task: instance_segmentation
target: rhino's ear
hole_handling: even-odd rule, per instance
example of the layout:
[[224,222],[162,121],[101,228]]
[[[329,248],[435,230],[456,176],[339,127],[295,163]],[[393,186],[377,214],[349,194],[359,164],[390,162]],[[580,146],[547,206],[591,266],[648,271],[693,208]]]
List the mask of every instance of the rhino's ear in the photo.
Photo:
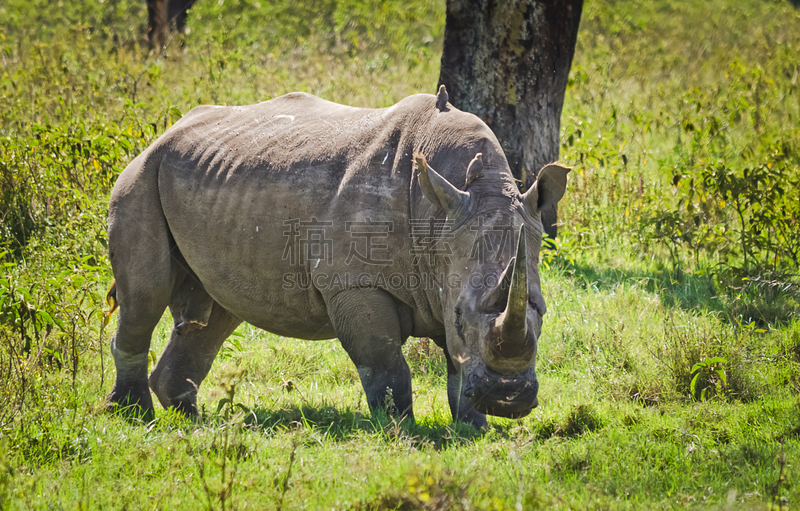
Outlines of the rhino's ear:
[[446,179],[434,170],[428,166],[425,156],[420,153],[414,153],[414,164],[418,171],[418,179],[420,187],[424,196],[435,205],[445,210],[448,216],[453,217],[457,215],[459,211],[463,209],[467,206],[469,199],[469,193],[459,190]]
[[566,190],[567,180],[567,175],[571,170],[571,168],[556,163],[552,163],[547,165],[542,169],[533,185],[523,196],[524,201],[532,211],[541,211],[546,210],[558,203],[563,196]]
[[478,152],[468,166],[466,180],[465,185],[465,189],[471,185],[475,180],[481,177],[483,168],[484,167],[482,157],[482,153]]

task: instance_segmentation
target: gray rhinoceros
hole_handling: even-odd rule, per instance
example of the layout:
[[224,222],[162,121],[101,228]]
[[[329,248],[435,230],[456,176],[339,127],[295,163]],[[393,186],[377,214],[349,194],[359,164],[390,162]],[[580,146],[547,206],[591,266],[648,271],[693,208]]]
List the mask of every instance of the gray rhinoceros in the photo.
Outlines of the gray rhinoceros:
[[139,156],[121,174],[111,194],[108,223],[110,259],[116,281],[109,295],[120,305],[119,327],[110,344],[117,371],[116,383],[108,399],[110,408],[133,405],[150,416],[153,412],[147,373],[151,334],[168,306],[175,324],[169,343],[149,377],[149,385],[163,405],[196,414],[197,391],[224,341],[243,320],[278,335],[311,340],[338,338],[357,368],[371,411],[389,404],[413,421],[411,375],[400,348],[409,336],[430,337],[445,351],[448,371],[447,390],[453,419],[484,427],[487,414],[518,419],[538,405],[535,359],[545,308],[537,266],[543,230],[539,212],[557,203],[565,192],[567,167],[546,165],[524,195],[519,192],[495,135],[479,118],[450,106],[443,86],[437,95],[417,94],[384,109],[355,108],[332,103],[305,93],[292,93],[256,105],[236,107],[203,106],[193,109]]

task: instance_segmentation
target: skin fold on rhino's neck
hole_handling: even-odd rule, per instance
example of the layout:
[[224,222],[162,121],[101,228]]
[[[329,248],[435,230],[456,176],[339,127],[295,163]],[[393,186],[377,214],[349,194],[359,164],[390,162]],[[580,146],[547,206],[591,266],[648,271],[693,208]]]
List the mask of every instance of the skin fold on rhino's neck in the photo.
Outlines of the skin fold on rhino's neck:
[[[492,260],[480,265],[477,258],[469,257],[480,235],[478,225],[509,227],[509,232],[517,230],[519,221],[527,222],[531,218],[527,215],[516,222],[511,219],[516,214],[512,210],[519,206],[517,189],[509,170],[503,166],[491,166],[486,168],[480,177],[467,188],[471,195],[469,210],[460,212],[457,218],[448,218],[444,211],[434,206],[421,194],[415,177],[410,194],[410,218],[433,220],[447,238],[440,241],[448,243],[452,253],[449,259],[441,255],[420,258],[418,270],[421,274],[441,276],[444,281],[441,288],[432,287],[426,290],[427,301],[435,318],[444,325],[448,313],[445,309],[468,283],[463,279],[472,273],[485,271],[499,275],[513,255],[515,242],[512,234],[497,254],[492,254]],[[451,157],[451,165],[446,161],[437,168],[431,164],[440,174],[463,191],[467,164],[474,155],[493,142],[485,139],[474,141],[461,148],[445,147],[437,148]],[[498,163],[506,164],[501,152],[488,157]],[[460,274],[459,280],[453,279],[456,273]],[[432,161],[445,159],[433,157]]]

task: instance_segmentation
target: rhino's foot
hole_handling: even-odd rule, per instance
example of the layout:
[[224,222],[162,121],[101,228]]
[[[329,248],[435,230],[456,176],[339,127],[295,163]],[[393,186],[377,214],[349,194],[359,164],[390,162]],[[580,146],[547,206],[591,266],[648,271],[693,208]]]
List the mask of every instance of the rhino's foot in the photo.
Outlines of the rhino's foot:
[[488,423],[485,414],[475,409],[469,402],[463,394],[462,394],[460,399],[455,399],[449,396],[450,400],[451,413],[452,413],[454,422],[459,422],[471,425],[480,430],[488,427]]
[[117,382],[111,392],[107,397],[106,408],[108,412],[120,415],[126,418],[148,422],[155,418],[154,409],[148,386],[144,385],[124,386]]
[[394,409],[388,409],[383,407],[370,408],[371,420],[382,427],[389,427],[393,428],[400,427],[404,429],[412,428],[417,425],[413,412],[409,411],[405,413],[401,413]]
[[361,366],[357,368],[371,413],[379,411],[407,424],[413,424],[414,420],[410,372],[406,363],[403,359],[396,367],[392,367],[388,370],[380,367],[371,367]]
[[194,400],[186,400],[184,401],[178,401],[170,407],[187,418],[198,418],[198,411],[196,403]]
[[472,413],[469,413],[455,420],[464,423],[469,424],[479,430],[483,429],[488,428],[488,423],[485,414],[481,413],[476,410],[472,410]]
[[171,409],[176,411],[187,417],[196,417],[198,414],[198,408],[196,404],[197,396],[197,388],[193,382],[186,380],[183,385],[175,385],[175,382],[167,382],[168,378],[157,366],[157,370],[152,373],[150,377],[150,386],[161,404],[166,409]]
[[168,404],[165,404],[167,400],[160,400],[165,409],[172,410],[189,419],[196,419],[199,417],[198,408],[196,404],[196,399],[187,397],[184,399],[175,399],[169,400]]
[[447,382],[448,400],[454,422],[459,422],[469,424],[480,430],[488,427],[488,423],[485,414],[477,410],[470,402],[469,396],[472,391],[465,383],[465,379],[461,373],[454,365],[448,354],[448,377]]
[[192,417],[197,415],[198,411],[196,403],[198,390],[198,385],[190,378],[186,378],[186,375],[180,376],[181,371],[176,370],[176,368],[169,367],[161,359],[149,377],[149,385],[161,404],[166,409],[173,409],[187,416]]

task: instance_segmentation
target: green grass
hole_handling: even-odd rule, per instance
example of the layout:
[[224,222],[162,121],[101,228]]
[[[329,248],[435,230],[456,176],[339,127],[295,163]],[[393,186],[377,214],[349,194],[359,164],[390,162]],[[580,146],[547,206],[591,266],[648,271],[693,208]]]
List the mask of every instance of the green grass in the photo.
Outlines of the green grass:
[[[557,304],[548,320],[539,360],[542,404],[530,417],[517,421],[494,419],[486,434],[450,422],[440,353],[416,340],[406,346],[413,366],[417,426],[396,426],[389,418],[370,419],[354,367],[336,341],[310,342],[278,338],[244,325],[226,346],[201,392],[204,420],[199,426],[163,412],[152,425],[131,424],[103,413],[101,399],[112,373],[100,388],[98,358],[88,360],[74,391],[68,378],[51,376],[47,390],[5,434],[6,461],[13,469],[6,493],[11,508],[71,507],[82,501],[86,507],[197,508],[206,502],[204,484],[209,486],[215,508],[220,508],[221,470],[216,461],[226,458],[233,482],[230,502],[237,507],[270,507],[278,504],[293,449],[296,457],[284,498],[286,508],[368,507],[378,502],[422,502],[424,492],[435,502],[467,500],[472,507],[513,509],[519,498],[525,507],[624,508],[677,507],[706,501],[720,507],[731,499],[759,509],[768,495],[766,487],[778,481],[780,441],[790,461],[780,494],[794,501],[798,441],[800,437],[799,358],[780,349],[796,344],[799,328],[710,339],[703,337],[719,325],[713,317],[688,314],[664,306],[657,295],[625,281],[607,289],[583,286],[562,270],[545,272],[549,303]],[[703,346],[746,358],[747,366],[728,366],[729,381],[740,374],[750,395],[691,402],[687,391],[654,354],[685,339],[688,347]],[[236,380],[233,414],[226,417],[225,388]],[[169,329],[167,320],[157,330],[154,351],[162,349]]]
[[[491,419],[487,432],[451,422],[446,396],[444,355],[427,340],[410,340],[404,348],[412,370],[416,426],[370,415],[354,368],[337,341],[309,342],[281,338],[244,325],[227,341],[200,393],[202,420],[197,424],[160,409],[153,424],[132,423],[105,413],[103,404],[115,377],[107,343],[117,319],[104,324],[103,296],[111,279],[104,236],[108,192],[121,168],[193,105],[205,103],[246,104],[300,89],[355,106],[388,106],[408,94],[435,90],[442,42],[444,2],[348,2],[212,1],[200,0],[191,13],[183,47],[175,38],[164,52],[148,53],[144,40],[145,4],[138,1],[53,2],[10,0],[0,6],[0,219],[0,509],[552,509],[760,509],[795,508],[800,500],[800,334],[796,288],[780,290],[729,278],[741,264],[740,235],[725,206],[707,210],[701,224],[724,238],[660,237],[655,213],[702,209],[702,202],[686,184],[702,170],[723,164],[735,168],[771,163],[797,176],[800,105],[796,83],[800,53],[800,18],[788,2],[710,0],[706,2],[587,1],[562,119],[562,160],[575,167],[564,203],[558,249],[544,254],[542,278],[548,309],[539,350],[540,407],[522,420]],[[153,338],[154,358],[164,348],[171,322],[166,315]],[[775,263],[770,277],[791,279],[797,268]],[[721,358],[726,383],[701,363]]]

